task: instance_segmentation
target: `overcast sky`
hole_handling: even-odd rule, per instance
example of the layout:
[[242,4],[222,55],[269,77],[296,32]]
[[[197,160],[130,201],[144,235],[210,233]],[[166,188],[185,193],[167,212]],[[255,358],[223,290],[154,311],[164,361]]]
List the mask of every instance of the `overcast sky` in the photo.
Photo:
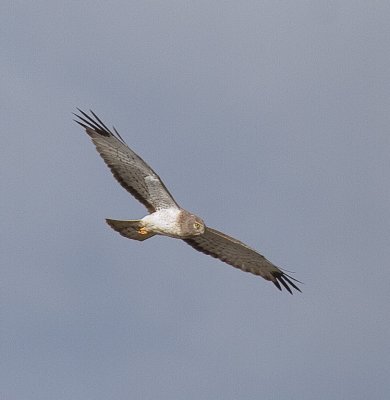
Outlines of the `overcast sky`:
[[[389,1],[109,1],[3,1],[0,5],[1,219],[1,398],[9,400],[198,399],[387,399],[390,391],[390,266],[390,22]],[[142,243],[126,240],[105,225],[104,218],[135,219],[143,217],[147,211],[115,181],[83,131],[72,121],[74,108],[92,109],[110,126],[114,124],[128,144],[150,163],[182,206],[204,218],[206,224],[239,238],[303,282],[301,295],[278,291],[270,282],[235,269],[193,250],[181,241],[157,237]]]

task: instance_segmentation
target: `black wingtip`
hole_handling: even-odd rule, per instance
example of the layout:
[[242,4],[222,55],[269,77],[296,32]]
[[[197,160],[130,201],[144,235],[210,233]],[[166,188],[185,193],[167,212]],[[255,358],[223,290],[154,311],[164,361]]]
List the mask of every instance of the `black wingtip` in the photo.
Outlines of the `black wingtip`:
[[282,290],[282,289],[278,281],[276,280],[272,282],[274,283],[274,284],[281,292]]
[[87,133],[90,134],[87,129],[91,129],[98,134],[104,136],[108,137],[112,136],[117,138],[119,140],[124,144],[126,144],[114,127],[114,133],[110,130],[100,118],[91,110],[90,111],[92,117],[82,110],[76,106],[76,108],[79,114],[73,113],[79,120],[73,120],[87,130]]
[[106,131],[111,133],[111,131],[107,127],[95,113],[91,110],[90,111],[90,112],[94,117],[100,124],[100,126],[104,128]]
[[[86,129],[87,127],[87,125],[86,125],[82,122],[79,121],[75,119],[72,120],[81,126]],[[75,115],[78,117],[77,115],[73,113]]]
[[281,271],[274,274],[273,273],[275,280],[273,280],[274,285],[280,290],[282,290],[282,288],[280,284],[291,294],[293,294],[292,288],[296,290],[301,293],[302,293],[301,289],[292,281],[294,281],[301,284],[303,283],[289,275],[288,275]]

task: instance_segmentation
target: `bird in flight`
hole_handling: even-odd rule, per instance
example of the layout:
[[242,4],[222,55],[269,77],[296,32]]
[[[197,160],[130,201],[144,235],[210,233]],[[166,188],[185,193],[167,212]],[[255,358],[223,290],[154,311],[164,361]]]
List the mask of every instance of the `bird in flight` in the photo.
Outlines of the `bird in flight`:
[[138,220],[120,220],[106,219],[107,224],[124,237],[139,241],[143,241],[157,235],[167,236],[182,240],[197,250],[220,260],[243,271],[258,275],[271,282],[280,290],[284,287],[292,295],[292,289],[301,291],[295,282],[300,283],[269,261],[265,257],[242,242],[205,225],[202,219],[180,207],[168,190],[160,178],[148,164],[129,148],[116,129],[110,130],[91,110],[91,116],[79,109],[81,115],[73,114],[79,119],[74,121],[82,126],[90,137],[100,155],[108,166],[119,183],[148,209],[149,214]]

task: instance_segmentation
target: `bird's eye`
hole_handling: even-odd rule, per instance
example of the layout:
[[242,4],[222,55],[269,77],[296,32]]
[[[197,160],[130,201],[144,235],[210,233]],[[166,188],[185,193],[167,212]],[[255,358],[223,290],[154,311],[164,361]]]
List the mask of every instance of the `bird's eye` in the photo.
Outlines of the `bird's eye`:
[[194,225],[193,225],[196,230],[199,230],[201,228],[201,224],[197,222],[195,222]]

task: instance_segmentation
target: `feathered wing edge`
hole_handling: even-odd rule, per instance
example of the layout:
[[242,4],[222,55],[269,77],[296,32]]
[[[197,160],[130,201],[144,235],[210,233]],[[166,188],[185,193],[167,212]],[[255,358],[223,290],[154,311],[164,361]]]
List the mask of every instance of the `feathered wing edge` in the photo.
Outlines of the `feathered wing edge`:
[[80,121],[76,120],[73,121],[85,128],[88,134],[91,127],[93,131],[94,131],[103,136],[109,137],[112,136],[117,138],[122,144],[127,145],[117,130],[113,126],[114,133],[110,130],[92,110],[90,110],[91,113],[96,120],[92,119],[87,113],[78,108],[77,109],[83,116],[83,117],[75,113],[72,114],[81,120]]
[[271,263],[263,256],[243,243],[231,237],[211,228],[206,228],[205,234],[188,239],[184,239],[185,242],[197,250],[220,260],[236,268],[261,276],[265,279],[271,281],[281,291],[283,286],[292,295],[292,288],[300,292],[300,288],[293,282],[301,283],[301,282],[287,274],[282,270]]
[[[113,132],[107,127],[95,113],[91,109],[90,111],[94,119],[77,107],[77,109],[81,115],[73,113],[79,120],[73,120],[83,127],[91,138],[100,154],[116,179],[126,190],[145,206],[150,213],[156,211],[159,207],[163,207],[167,204],[169,206],[179,207],[161,179],[147,163],[131,149],[128,146],[117,130],[113,127]],[[133,170],[132,174],[138,174],[133,183],[120,168],[112,163],[106,152],[107,149],[114,149],[117,153],[119,149],[128,156],[137,161],[137,167]],[[161,191],[160,194],[161,198],[154,198],[150,193],[151,188],[155,190],[157,180]],[[149,175],[154,177],[152,187],[148,187],[148,183],[144,178]],[[107,138],[106,143],[103,143],[105,138]]]

